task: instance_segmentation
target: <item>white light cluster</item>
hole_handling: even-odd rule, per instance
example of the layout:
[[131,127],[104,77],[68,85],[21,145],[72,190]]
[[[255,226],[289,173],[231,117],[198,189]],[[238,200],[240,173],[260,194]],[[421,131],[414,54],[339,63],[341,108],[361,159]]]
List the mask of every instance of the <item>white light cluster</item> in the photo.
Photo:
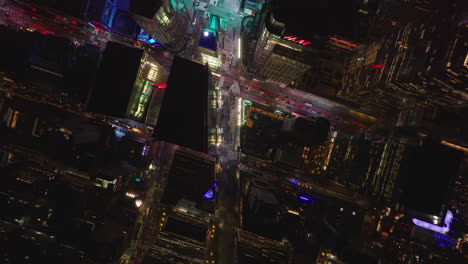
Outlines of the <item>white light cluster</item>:
[[240,126],[242,125],[242,98],[239,97],[237,101],[238,101],[237,104],[237,115],[238,113],[237,118],[237,125]]

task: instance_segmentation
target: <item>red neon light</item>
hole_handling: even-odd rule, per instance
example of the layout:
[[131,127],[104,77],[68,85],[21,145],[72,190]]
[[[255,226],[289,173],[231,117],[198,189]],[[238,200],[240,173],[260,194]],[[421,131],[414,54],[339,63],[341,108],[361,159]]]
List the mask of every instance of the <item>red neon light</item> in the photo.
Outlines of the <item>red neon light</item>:
[[342,40],[334,37],[330,37],[330,39],[343,44],[356,48],[358,47],[358,45]]
[[77,22],[73,20],[69,22],[72,22],[70,23],[74,25],[78,23]]
[[167,86],[167,84],[153,84],[153,86],[156,86],[158,88],[163,89],[161,88],[166,88]]
[[306,45],[311,44],[311,42],[308,42],[304,40],[299,40],[297,43],[301,44],[305,46]]
[[286,36],[282,38],[288,40],[292,41],[296,41],[297,39],[297,37],[287,36]]
[[372,66],[377,69],[383,68],[385,66],[382,64],[373,64]]
[[300,40],[296,37],[290,36],[284,36],[283,39],[291,41],[295,43],[300,44],[304,46],[311,44],[312,43],[304,40]]

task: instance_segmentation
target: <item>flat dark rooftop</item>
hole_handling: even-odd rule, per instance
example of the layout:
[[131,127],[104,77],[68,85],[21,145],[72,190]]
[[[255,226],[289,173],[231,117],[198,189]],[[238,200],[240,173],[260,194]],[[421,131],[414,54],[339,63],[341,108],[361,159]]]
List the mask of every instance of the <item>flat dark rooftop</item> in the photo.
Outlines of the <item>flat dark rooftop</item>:
[[131,0],[130,3],[130,10],[135,14],[149,18],[152,18],[159,9],[163,4],[163,0]]
[[416,147],[408,150],[405,154],[404,161],[401,165],[401,178],[400,187],[403,191],[404,195],[403,201],[408,209],[431,215],[439,215],[444,205],[448,200],[453,187],[453,182],[458,172],[461,160],[463,156],[463,152],[438,144],[434,142],[429,142],[420,147]]
[[89,110],[93,112],[100,113],[116,117],[124,117],[127,109],[128,101],[132,91],[134,83],[136,79],[143,51],[139,49],[129,47],[113,42],[108,42],[102,60],[101,64],[89,104]]
[[310,41],[315,35],[322,36],[326,36],[335,34],[342,35],[349,34],[352,26],[351,23],[353,11],[355,12],[355,8],[352,0],[290,0],[286,1],[282,0],[273,0],[273,15],[275,19],[286,24],[286,30],[285,35],[292,35]]
[[214,178],[214,162],[207,159],[204,159],[183,151],[177,150],[169,173],[168,183],[163,198],[164,202],[171,205],[176,205],[180,199],[188,200],[196,203],[196,208],[208,212],[212,212],[212,201],[208,201],[202,198],[205,192],[212,187]]
[[194,223],[189,223],[176,218],[170,217],[169,217],[164,230],[175,234],[195,240],[200,242],[204,242],[206,240],[207,228],[202,227],[197,225]]
[[157,138],[175,144],[201,152],[206,152],[208,145],[208,130],[207,126],[209,74],[208,70],[205,66],[176,56],[174,59],[160,111],[155,130]]

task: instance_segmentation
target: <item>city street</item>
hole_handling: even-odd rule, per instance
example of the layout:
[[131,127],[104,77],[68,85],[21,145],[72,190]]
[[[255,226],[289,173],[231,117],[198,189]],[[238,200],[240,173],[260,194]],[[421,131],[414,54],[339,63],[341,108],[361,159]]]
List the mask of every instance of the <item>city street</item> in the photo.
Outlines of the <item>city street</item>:
[[466,5],[457,0],[354,1],[216,0],[105,0],[0,0],[0,33],[3,37],[0,61],[0,171],[2,176],[0,228],[1,232],[0,263],[133,264],[283,264],[336,263],[363,264],[462,263],[467,251],[466,213],[467,130],[466,87],[468,72]]
[[[225,78],[223,88],[229,88],[236,81],[239,85],[241,93],[235,95],[277,108],[285,112],[295,113],[305,116],[328,118],[340,128],[348,130],[356,125],[365,130],[375,122],[375,118],[348,107],[318,96],[297,90],[292,90],[286,87],[280,87],[275,84],[246,79],[238,71],[239,60],[240,54],[246,54],[242,49],[248,48],[239,45],[241,17],[235,19],[230,28],[221,34],[217,42],[225,43],[219,46],[218,52],[227,55],[227,59],[220,69],[220,73],[216,73],[216,69],[211,69],[214,71],[213,78],[218,81],[221,76]],[[129,46],[135,46],[135,41],[113,33],[101,30],[95,30],[89,27],[85,22],[74,18],[78,24],[58,24],[51,18],[31,10],[27,10],[25,6],[15,4],[6,6],[9,17],[3,22],[14,25],[28,25],[32,28],[42,28],[46,31],[51,32],[72,41],[85,42],[104,48],[108,40]],[[197,52],[198,41],[201,35],[202,24],[206,24],[200,11],[195,13],[201,23],[197,27],[193,25],[188,48],[180,55],[189,59],[197,59]],[[165,68],[169,71],[174,55],[155,46],[151,51],[152,56]],[[239,1],[231,1],[226,3],[224,8],[234,13],[238,10]],[[57,16],[61,14],[50,13]]]

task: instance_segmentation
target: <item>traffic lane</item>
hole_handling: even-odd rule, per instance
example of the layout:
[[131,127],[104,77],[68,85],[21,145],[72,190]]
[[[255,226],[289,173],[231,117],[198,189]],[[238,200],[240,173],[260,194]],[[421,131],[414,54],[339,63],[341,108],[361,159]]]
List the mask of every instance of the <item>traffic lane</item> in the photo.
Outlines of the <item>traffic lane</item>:
[[[287,109],[281,109],[282,111],[289,112],[291,111],[293,115],[304,116],[314,116],[309,112],[304,112],[303,108],[299,107],[295,107],[290,105],[285,105],[273,100],[273,101],[261,98],[257,96],[246,93],[241,93],[241,97],[246,98],[269,107],[276,107],[279,105]],[[362,127],[356,128],[355,124],[350,124],[340,119],[329,118],[332,124],[331,125],[345,132],[354,133],[361,133],[360,128],[366,128],[368,127]],[[314,117],[324,117],[318,114]],[[287,108],[292,109],[288,111]]]
[[[263,88],[258,87],[253,85],[249,85],[245,83],[240,83],[240,89],[246,91],[245,87],[262,92],[264,94],[274,98],[277,98],[282,101],[287,103],[289,105],[298,107],[304,109],[310,110],[315,112],[326,118],[332,118],[336,121],[342,122],[346,122],[363,128],[368,128],[369,126],[365,124],[343,116],[320,109],[316,107],[311,106],[301,103],[295,101],[290,98],[285,97],[274,93]],[[224,80],[225,86],[223,87],[229,86],[233,84],[235,80],[229,77],[224,76]],[[257,99],[257,101],[260,100],[260,102],[265,101],[262,99]],[[308,113],[305,115],[310,116]],[[220,77],[214,76],[218,78]]]
[[267,90],[262,88],[254,87],[256,86],[251,86],[252,88],[260,91],[272,97],[277,98],[291,105],[292,105],[305,109],[312,110],[320,114],[325,117],[333,118],[336,120],[340,120],[348,122],[354,125],[355,125],[366,128],[368,126],[362,123],[348,118],[340,115],[323,110],[318,108],[301,103],[295,101],[290,98],[288,98],[278,95]]
[[[219,263],[224,263],[228,264],[233,263],[235,248],[234,239],[235,235],[234,231],[239,225],[239,216],[237,208],[238,200],[236,178],[235,176],[236,172],[236,166],[230,166],[224,174],[226,178],[225,184],[221,186],[222,191],[220,194],[220,207],[222,211],[220,215],[221,219],[218,250],[219,256]],[[225,163],[229,165],[229,162]]]
[[[241,96],[266,106],[269,107],[276,107],[281,108],[282,111],[287,112],[292,112],[291,114],[298,116],[324,117],[318,113],[314,113],[306,112],[305,113],[303,108],[293,106],[282,103],[274,100],[262,98],[258,97],[258,96],[243,92]],[[338,120],[330,117],[333,126],[337,126],[353,132],[357,132],[355,128],[351,125],[344,124],[344,120]]]
[[[247,85],[248,88],[262,92],[262,93],[272,97],[296,106],[302,108],[318,113],[322,116],[350,123],[363,127],[368,127],[368,125],[361,122],[358,122],[352,119],[345,117],[345,115],[350,114],[362,121],[369,121],[369,116],[356,111],[352,112],[348,107],[332,102],[327,99],[316,96],[310,94],[309,97],[314,96],[312,104],[308,103],[301,103],[296,101],[307,101],[302,98],[299,100],[290,94],[284,95],[279,95],[275,93],[264,88],[261,88],[255,85],[256,84],[261,84],[257,81],[250,81],[255,83],[254,85]],[[355,115],[355,113],[359,113],[361,115]],[[322,104],[319,106],[315,105],[317,104]],[[334,110],[334,113],[329,112]]]

